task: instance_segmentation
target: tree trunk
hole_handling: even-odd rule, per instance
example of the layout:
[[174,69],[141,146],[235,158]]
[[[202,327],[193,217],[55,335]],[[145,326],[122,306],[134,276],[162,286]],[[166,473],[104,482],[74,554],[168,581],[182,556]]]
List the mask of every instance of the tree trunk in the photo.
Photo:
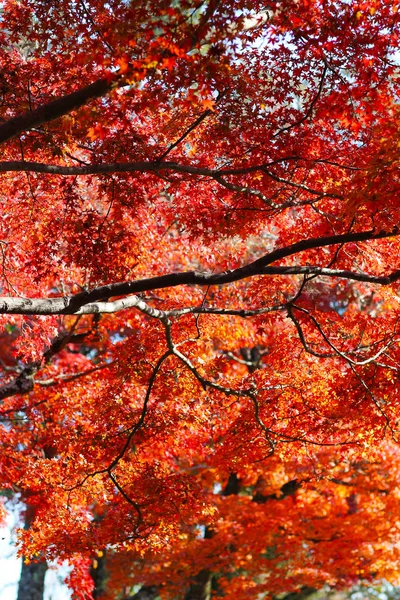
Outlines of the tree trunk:
[[[44,584],[45,576],[48,566],[46,560],[40,560],[26,564],[25,557],[23,557],[21,574],[18,586],[18,591],[17,600],[43,600],[44,590]],[[35,507],[30,506],[28,505],[26,510],[25,523],[24,528],[28,529],[33,521],[35,514]]]
[[93,599],[95,600],[101,597],[105,590],[107,579],[108,577],[106,567],[106,554],[104,550],[101,556],[97,557],[90,571],[91,576],[94,582],[94,589],[92,593]]
[[213,575],[209,569],[204,569],[198,573],[195,579],[191,584],[188,590],[185,595],[184,600],[210,600],[212,588],[212,583]]
[[17,600],[43,600],[44,590],[44,581],[46,572],[48,567],[46,561],[32,562],[27,564],[23,561],[21,573],[18,588],[18,593]]

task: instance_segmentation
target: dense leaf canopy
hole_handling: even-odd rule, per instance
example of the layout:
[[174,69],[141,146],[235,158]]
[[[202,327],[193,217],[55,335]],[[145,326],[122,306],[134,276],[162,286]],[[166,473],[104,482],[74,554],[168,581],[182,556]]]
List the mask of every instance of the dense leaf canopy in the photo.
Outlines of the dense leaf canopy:
[[197,589],[230,599],[263,598],[307,588],[399,577],[400,542],[399,347],[400,214],[398,68],[399,2],[382,0],[225,0],[73,0],[4,0],[1,11],[0,70],[0,326],[0,485],[4,494],[24,501],[31,526],[20,533],[21,549],[27,560],[68,559],[73,566],[69,581],[77,599],[90,598],[93,583],[89,573],[105,555],[108,577],[102,599],[121,598],[138,584],[166,599],[196,597]]

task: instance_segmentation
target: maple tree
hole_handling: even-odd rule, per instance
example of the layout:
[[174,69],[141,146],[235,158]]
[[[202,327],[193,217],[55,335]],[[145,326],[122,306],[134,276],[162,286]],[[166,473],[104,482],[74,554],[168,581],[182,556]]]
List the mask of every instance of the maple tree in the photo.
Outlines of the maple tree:
[[68,580],[76,598],[126,598],[141,586],[137,598],[260,598],[298,591],[300,596],[325,584],[345,586],[358,581],[398,580],[400,460],[398,442],[400,242],[398,60],[399,19],[397,2],[340,0],[225,1],[76,1],[10,0],[2,3],[0,47],[1,297],[0,484],[4,494],[15,495],[25,503],[27,528],[19,533],[28,591],[31,573],[47,559],[68,560],[72,567]]

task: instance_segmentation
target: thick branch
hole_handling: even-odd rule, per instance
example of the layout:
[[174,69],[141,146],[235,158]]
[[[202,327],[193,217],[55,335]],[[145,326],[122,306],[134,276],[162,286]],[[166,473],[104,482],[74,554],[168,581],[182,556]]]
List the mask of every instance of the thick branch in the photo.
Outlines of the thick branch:
[[[279,248],[255,261],[248,266],[257,271],[257,274],[266,274],[263,270],[266,266],[282,259],[310,249],[315,249],[335,245],[364,241],[374,240],[398,236],[400,231],[396,226],[390,231],[379,231],[371,230],[359,232],[350,232],[342,234],[305,239],[283,248]],[[376,277],[374,282],[383,285],[387,285],[400,278],[400,271],[396,271],[389,276],[381,277]]]
[[167,161],[152,161],[98,164],[89,164],[68,166],[27,161],[6,161],[0,162],[0,172],[32,172],[66,176],[111,174],[122,173],[159,173],[163,171],[170,171],[178,173],[184,173],[213,179],[222,186],[232,191],[255,196],[273,208],[284,208],[292,204],[276,205],[260,191],[245,184],[236,185],[228,181],[225,177],[244,175],[258,172],[262,172],[278,183],[305,192],[315,197],[315,201],[328,197],[343,199],[342,195],[326,192],[312,188],[306,185],[282,178],[270,171],[269,167],[287,161],[304,160],[296,156],[288,156],[262,164],[234,168],[216,169]]
[[0,144],[19,134],[54,120],[68,113],[81,107],[91,100],[106,95],[115,85],[115,78],[102,78],[72,93],[65,95],[39,107],[35,110],[24,113],[7,121],[0,126]]
[[[117,85],[126,85],[128,78],[126,73],[122,78],[120,73],[112,74],[108,77],[105,77],[76,91],[56,99],[34,110],[22,114],[7,121],[0,126],[0,144],[17,135],[56,119],[86,104],[92,99],[101,97],[105,95]],[[207,9],[200,20],[197,29],[193,32],[194,36],[192,43],[194,46],[198,41],[197,34],[201,34],[203,27],[205,27],[217,10],[220,0],[211,0],[208,5]]]
[[[50,164],[32,161],[0,161],[0,172],[32,172],[75,176],[80,175],[142,172],[156,172],[164,170],[187,173],[202,176],[208,176],[213,178],[231,176],[244,175],[262,171],[274,179],[289,185],[296,186],[295,182],[279,178],[265,169],[288,161],[307,160],[298,156],[290,155],[271,161],[254,165],[245,165],[236,167],[216,169],[180,163],[173,161],[165,161],[159,160],[155,161],[121,162],[66,166],[58,164]],[[308,191],[309,187],[298,184],[299,187]],[[322,193],[314,190],[315,195]]]
[[[371,275],[363,273],[309,266],[289,267],[282,266],[270,267],[272,263],[308,250],[352,242],[374,240],[396,236],[400,233],[397,227],[390,231],[382,231],[377,233],[373,230],[307,239],[273,251],[247,265],[232,270],[214,274],[191,271],[168,274],[150,278],[109,284],[71,296],[48,298],[22,298],[0,297],[0,314],[50,315],[55,314],[84,314],[111,313],[127,308],[136,307],[143,311],[144,302],[134,294],[152,290],[188,285],[208,286],[213,285],[223,285],[259,275],[270,275],[283,274],[287,275],[306,274],[338,277],[382,285],[388,285],[400,279],[400,268],[387,275]],[[153,314],[149,315],[160,319],[163,312],[149,307]],[[104,301],[114,296],[130,296],[132,297],[109,302]]]

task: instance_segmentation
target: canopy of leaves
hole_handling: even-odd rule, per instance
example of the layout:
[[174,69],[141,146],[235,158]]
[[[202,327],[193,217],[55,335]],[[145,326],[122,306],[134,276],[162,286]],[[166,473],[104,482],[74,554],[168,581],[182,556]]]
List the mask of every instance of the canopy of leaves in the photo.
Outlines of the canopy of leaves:
[[398,582],[400,553],[399,342],[400,218],[398,57],[399,29],[398,1],[379,0],[250,0],[73,0],[6,0],[2,3],[0,39],[0,326],[0,485],[5,495],[19,497],[31,512],[31,526],[19,536],[25,559],[68,559],[73,566],[69,581],[77,599],[91,598],[93,583],[88,572],[106,552],[108,579],[102,598],[118,599],[141,585],[165,599],[182,598],[203,579],[215,595],[230,599],[265,598],[327,584],[338,587],[382,579]]

